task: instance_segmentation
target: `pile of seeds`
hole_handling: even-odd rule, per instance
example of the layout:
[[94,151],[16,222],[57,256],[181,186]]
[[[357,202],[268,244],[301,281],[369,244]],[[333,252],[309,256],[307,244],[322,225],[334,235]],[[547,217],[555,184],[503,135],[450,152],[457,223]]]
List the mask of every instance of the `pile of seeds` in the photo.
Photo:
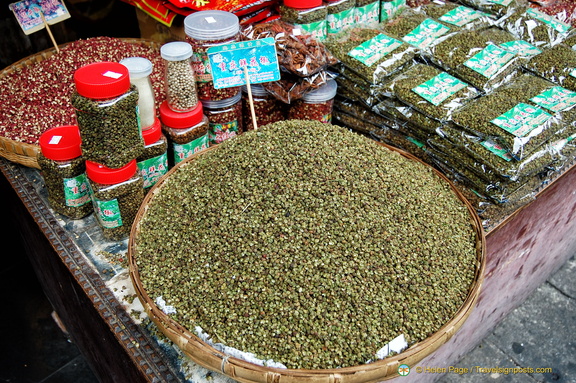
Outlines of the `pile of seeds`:
[[160,297],[177,312],[169,316],[191,331],[198,325],[216,341],[253,354],[264,360],[272,359],[291,368],[323,369],[359,365],[374,359],[378,350],[400,334],[404,334],[410,344],[424,340],[448,322],[461,306],[468,294],[476,272],[476,235],[468,209],[445,182],[428,167],[381,146],[370,139],[336,126],[315,121],[291,120],[270,124],[227,141],[179,167],[156,191],[138,225],[133,254],[144,290],[153,301]]

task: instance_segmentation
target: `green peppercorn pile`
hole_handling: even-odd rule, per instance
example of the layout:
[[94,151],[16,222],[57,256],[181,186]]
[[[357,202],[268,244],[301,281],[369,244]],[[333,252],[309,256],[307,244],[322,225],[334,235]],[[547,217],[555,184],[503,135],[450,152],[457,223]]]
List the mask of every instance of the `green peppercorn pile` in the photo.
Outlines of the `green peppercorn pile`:
[[177,311],[171,317],[192,332],[198,325],[217,342],[284,364],[289,368],[321,369],[361,365],[374,359],[378,350],[400,334],[404,334],[410,345],[425,339],[448,322],[462,305],[474,280],[476,269],[476,233],[466,206],[431,168],[379,145],[372,140],[343,128],[314,121],[291,120],[274,123],[225,141],[216,148],[182,164],[164,181],[150,200],[133,239],[135,260],[142,286],[153,301],[160,296]]

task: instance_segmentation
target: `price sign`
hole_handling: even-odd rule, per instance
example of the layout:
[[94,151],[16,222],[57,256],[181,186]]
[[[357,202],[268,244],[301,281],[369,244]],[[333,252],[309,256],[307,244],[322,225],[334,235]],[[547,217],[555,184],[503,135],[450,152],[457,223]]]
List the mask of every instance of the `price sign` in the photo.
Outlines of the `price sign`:
[[71,17],[63,1],[57,0],[25,0],[10,4],[9,7],[14,14],[19,24],[26,35],[30,34],[45,28],[47,24],[52,25]]

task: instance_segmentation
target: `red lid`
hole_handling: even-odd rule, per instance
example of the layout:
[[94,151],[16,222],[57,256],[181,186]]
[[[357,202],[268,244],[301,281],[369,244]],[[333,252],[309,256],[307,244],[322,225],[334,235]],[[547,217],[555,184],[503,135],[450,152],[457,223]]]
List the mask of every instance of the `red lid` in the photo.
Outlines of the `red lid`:
[[68,125],[66,126],[62,126],[54,127],[44,132],[39,139],[39,144],[43,155],[49,159],[59,161],[64,161],[73,159],[81,156],[81,138],[78,126],[74,125]]
[[162,132],[160,119],[156,118],[153,124],[147,129],[142,131],[142,133],[144,141],[144,145],[147,146],[155,143],[160,139]]
[[306,9],[318,7],[322,5],[322,0],[284,0],[284,5],[288,7],[300,9]]
[[130,88],[130,81],[128,68],[120,63],[112,62],[98,62],[83,66],[74,72],[74,80],[77,92],[82,96],[94,99],[105,99],[119,96],[127,92]]
[[136,173],[137,169],[136,159],[134,159],[126,165],[120,168],[116,169],[109,168],[101,164],[86,160],[86,175],[93,181],[100,184],[111,185],[123,182],[131,178]]
[[201,122],[204,116],[202,103],[199,102],[196,107],[192,110],[188,112],[175,112],[169,108],[167,103],[165,100],[160,106],[159,110],[160,112],[160,118],[163,124],[171,128],[178,129],[183,129],[195,126]]

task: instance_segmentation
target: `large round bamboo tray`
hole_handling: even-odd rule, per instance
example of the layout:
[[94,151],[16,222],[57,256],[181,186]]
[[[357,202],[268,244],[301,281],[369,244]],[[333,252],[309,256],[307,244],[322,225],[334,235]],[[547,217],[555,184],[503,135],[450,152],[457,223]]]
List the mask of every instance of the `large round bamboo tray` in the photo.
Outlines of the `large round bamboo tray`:
[[[37,161],[37,156],[40,151],[40,147],[38,145],[21,142],[0,136],[0,156],[10,161],[29,167],[39,169],[40,167]],[[41,62],[56,54],[56,48],[49,48],[20,60],[3,69],[0,73],[0,79],[12,73],[23,68],[28,67]],[[131,38],[122,38],[121,40],[128,43],[137,43],[144,44],[159,50],[160,44],[152,40]],[[58,46],[61,50],[70,43],[65,43]],[[44,127],[47,129],[50,127]]]
[[[146,212],[150,202],[162,187],[166,179],[182,165],[208,152],[204,151],[191,156],[170,170],[147,194],[132,226],[128,247],[128,259],[130,276],[134,284],[136,293],[150,318],[164,334],[173,342],[195,363],[213,371],[221,373],[239,382],[278,383],[294,383],[298,382],[319,383],[346,383],[377,382],[398,377],[398,367],[403,364],[414,366],[449,340],[458,330],[470,315],[477,302],[484,276],[485,262],[485,235],[481,221],[472,205],[467,200],[442,173],[434,169],[435,173],[449,184],[454,193],[466,206],[470,214],[470,219],[477,235],[476,252],[476,273],[466,300],[451,320],[431,336],[396,355],[368,364],[336,369],[309,370],[301,369],[284,369],[264,367],[224,354],[203,341],[194,334],[164,313],[147,294],[140,280],[138,266],[134,257],[135,251],[135,240],[139,231],[139,222]],[[409,153],[383,143],[379,144],[412,160],[428,165]],[[218,150],[216,145],[207,150]]]

